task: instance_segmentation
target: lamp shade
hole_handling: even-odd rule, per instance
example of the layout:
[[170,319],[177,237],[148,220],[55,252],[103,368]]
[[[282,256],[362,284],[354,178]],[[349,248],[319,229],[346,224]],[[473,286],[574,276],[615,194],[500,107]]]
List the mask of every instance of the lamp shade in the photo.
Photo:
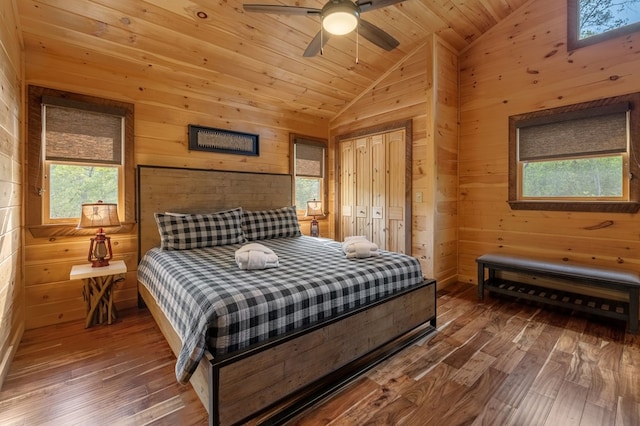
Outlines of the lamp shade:
[[324,214],[322,207],[322,203],[323,202],[314,200],[312,201],[308,201],[307,204],[306,216],[323,216]]
[[352,1],[348,0],[336,4],[330,1],[321,12],[322,18],[322,27],[328,32],[335,35],[343,35],[351,32],[357,27],[359,14],[359,9]]
[[77,227],[80,228],[96,228],[105,227],[120,226],[120,222],[117,210],[117,204],[99,202],[93,203],[82,204],[82,208],[80,221]]

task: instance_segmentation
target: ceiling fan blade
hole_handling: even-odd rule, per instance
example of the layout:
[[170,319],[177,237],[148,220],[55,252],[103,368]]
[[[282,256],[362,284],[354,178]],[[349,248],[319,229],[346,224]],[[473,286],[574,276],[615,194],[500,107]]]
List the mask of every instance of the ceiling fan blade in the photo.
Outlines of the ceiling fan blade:
[[248,12],[268,13],[286,15],[301,15],[320,14],[321,10],[322,9],[293,6],[279,5],[255,4],[243,4],[243,9]]
[[305,57],[311,57],[315,56],[320,52],[322,48],[327,42],[331,34],[326,31],[319,31],[309,44],[303,55]]
[[386,32],[375,25],[361,18],[359,20],[359,34],[376,45],[388,51],[390,51],[399,46],[400,42]]
[[389,6],[402,2],[404,0],[363,0],[355,2],[360,8],[362,13],[367,11]]

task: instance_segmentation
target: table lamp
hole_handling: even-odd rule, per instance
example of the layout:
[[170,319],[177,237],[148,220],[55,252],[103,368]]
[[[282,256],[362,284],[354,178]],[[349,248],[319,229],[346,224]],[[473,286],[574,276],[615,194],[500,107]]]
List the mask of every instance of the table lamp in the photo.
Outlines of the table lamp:
[[307,202],[306,216],[312,216],[313,218],[310,225],[310,235],[313,237],[319,237],[319,227],[317,219],[316,221],[316,216],[323,216],[322,203],[321,201],[312,200]]
[[98,228],[96,236],[91,239],[88,256],[88,260],[92,263],[92,267],[103,267],[108,265],[113,256],[110,240],[103,231],[103,227],[107,227],[120,226],[120,223],[117,211],[117,204],[105,203],[99,201],[95,203],[82,204],[82,208],[80,220],[77,228]]

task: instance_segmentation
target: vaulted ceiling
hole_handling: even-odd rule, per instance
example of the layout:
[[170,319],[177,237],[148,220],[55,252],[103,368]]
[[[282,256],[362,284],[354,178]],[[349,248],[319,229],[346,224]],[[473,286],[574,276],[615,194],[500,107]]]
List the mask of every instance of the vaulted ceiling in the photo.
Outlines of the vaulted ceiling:
[[[410,0],[363,13],[361,17],[385,30],[400,42],[400,46],[389,53],[361,37],[356,44],[356,33],[343,36],[333,36],[326,44],[322,55],[306,58],[301,55],[320,28],[320,17],[274,15],[244,12],[241,0],[18,0],[18,7],[26,52],[47,49],[48,53],[80,63],[89,60],[106,70],[117,66],[123,74],[138,68],[153,68],[167,70],[189,81],[197,81],[213,95],[229,100],[230,104],[252,100],[259,104],[280,104],[292,112],[302,112],[330,120],[352,100],[372,85],[405,56],[421,46],[428,35],[434,33],[457,50],[463,49],[519,7],[530,0]],[[278,4],[322,8],[324,0],[246,0],[247,3]]]

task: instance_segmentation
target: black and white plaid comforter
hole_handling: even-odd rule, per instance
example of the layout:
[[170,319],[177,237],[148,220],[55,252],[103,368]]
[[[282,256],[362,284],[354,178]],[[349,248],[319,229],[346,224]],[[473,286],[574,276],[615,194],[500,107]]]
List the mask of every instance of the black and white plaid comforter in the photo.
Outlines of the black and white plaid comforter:
[[176,376],[181,383],[187,383],[207,347],[214,356],[235,351],[278,335],[328,319],[333,316],[367,304],[421,283],[423,279],[419,261],[411,256],[382,251],[380,256],[361,259],[346,259],[340,243],[302,236],[258,241],[279,255],[280,268],[260,270],[240,270],[235,262],[234,253],[242,244],[177,251],[150,250],[143,258],[138,267],[138,278],[149,290],[183,341],[176,365]]

